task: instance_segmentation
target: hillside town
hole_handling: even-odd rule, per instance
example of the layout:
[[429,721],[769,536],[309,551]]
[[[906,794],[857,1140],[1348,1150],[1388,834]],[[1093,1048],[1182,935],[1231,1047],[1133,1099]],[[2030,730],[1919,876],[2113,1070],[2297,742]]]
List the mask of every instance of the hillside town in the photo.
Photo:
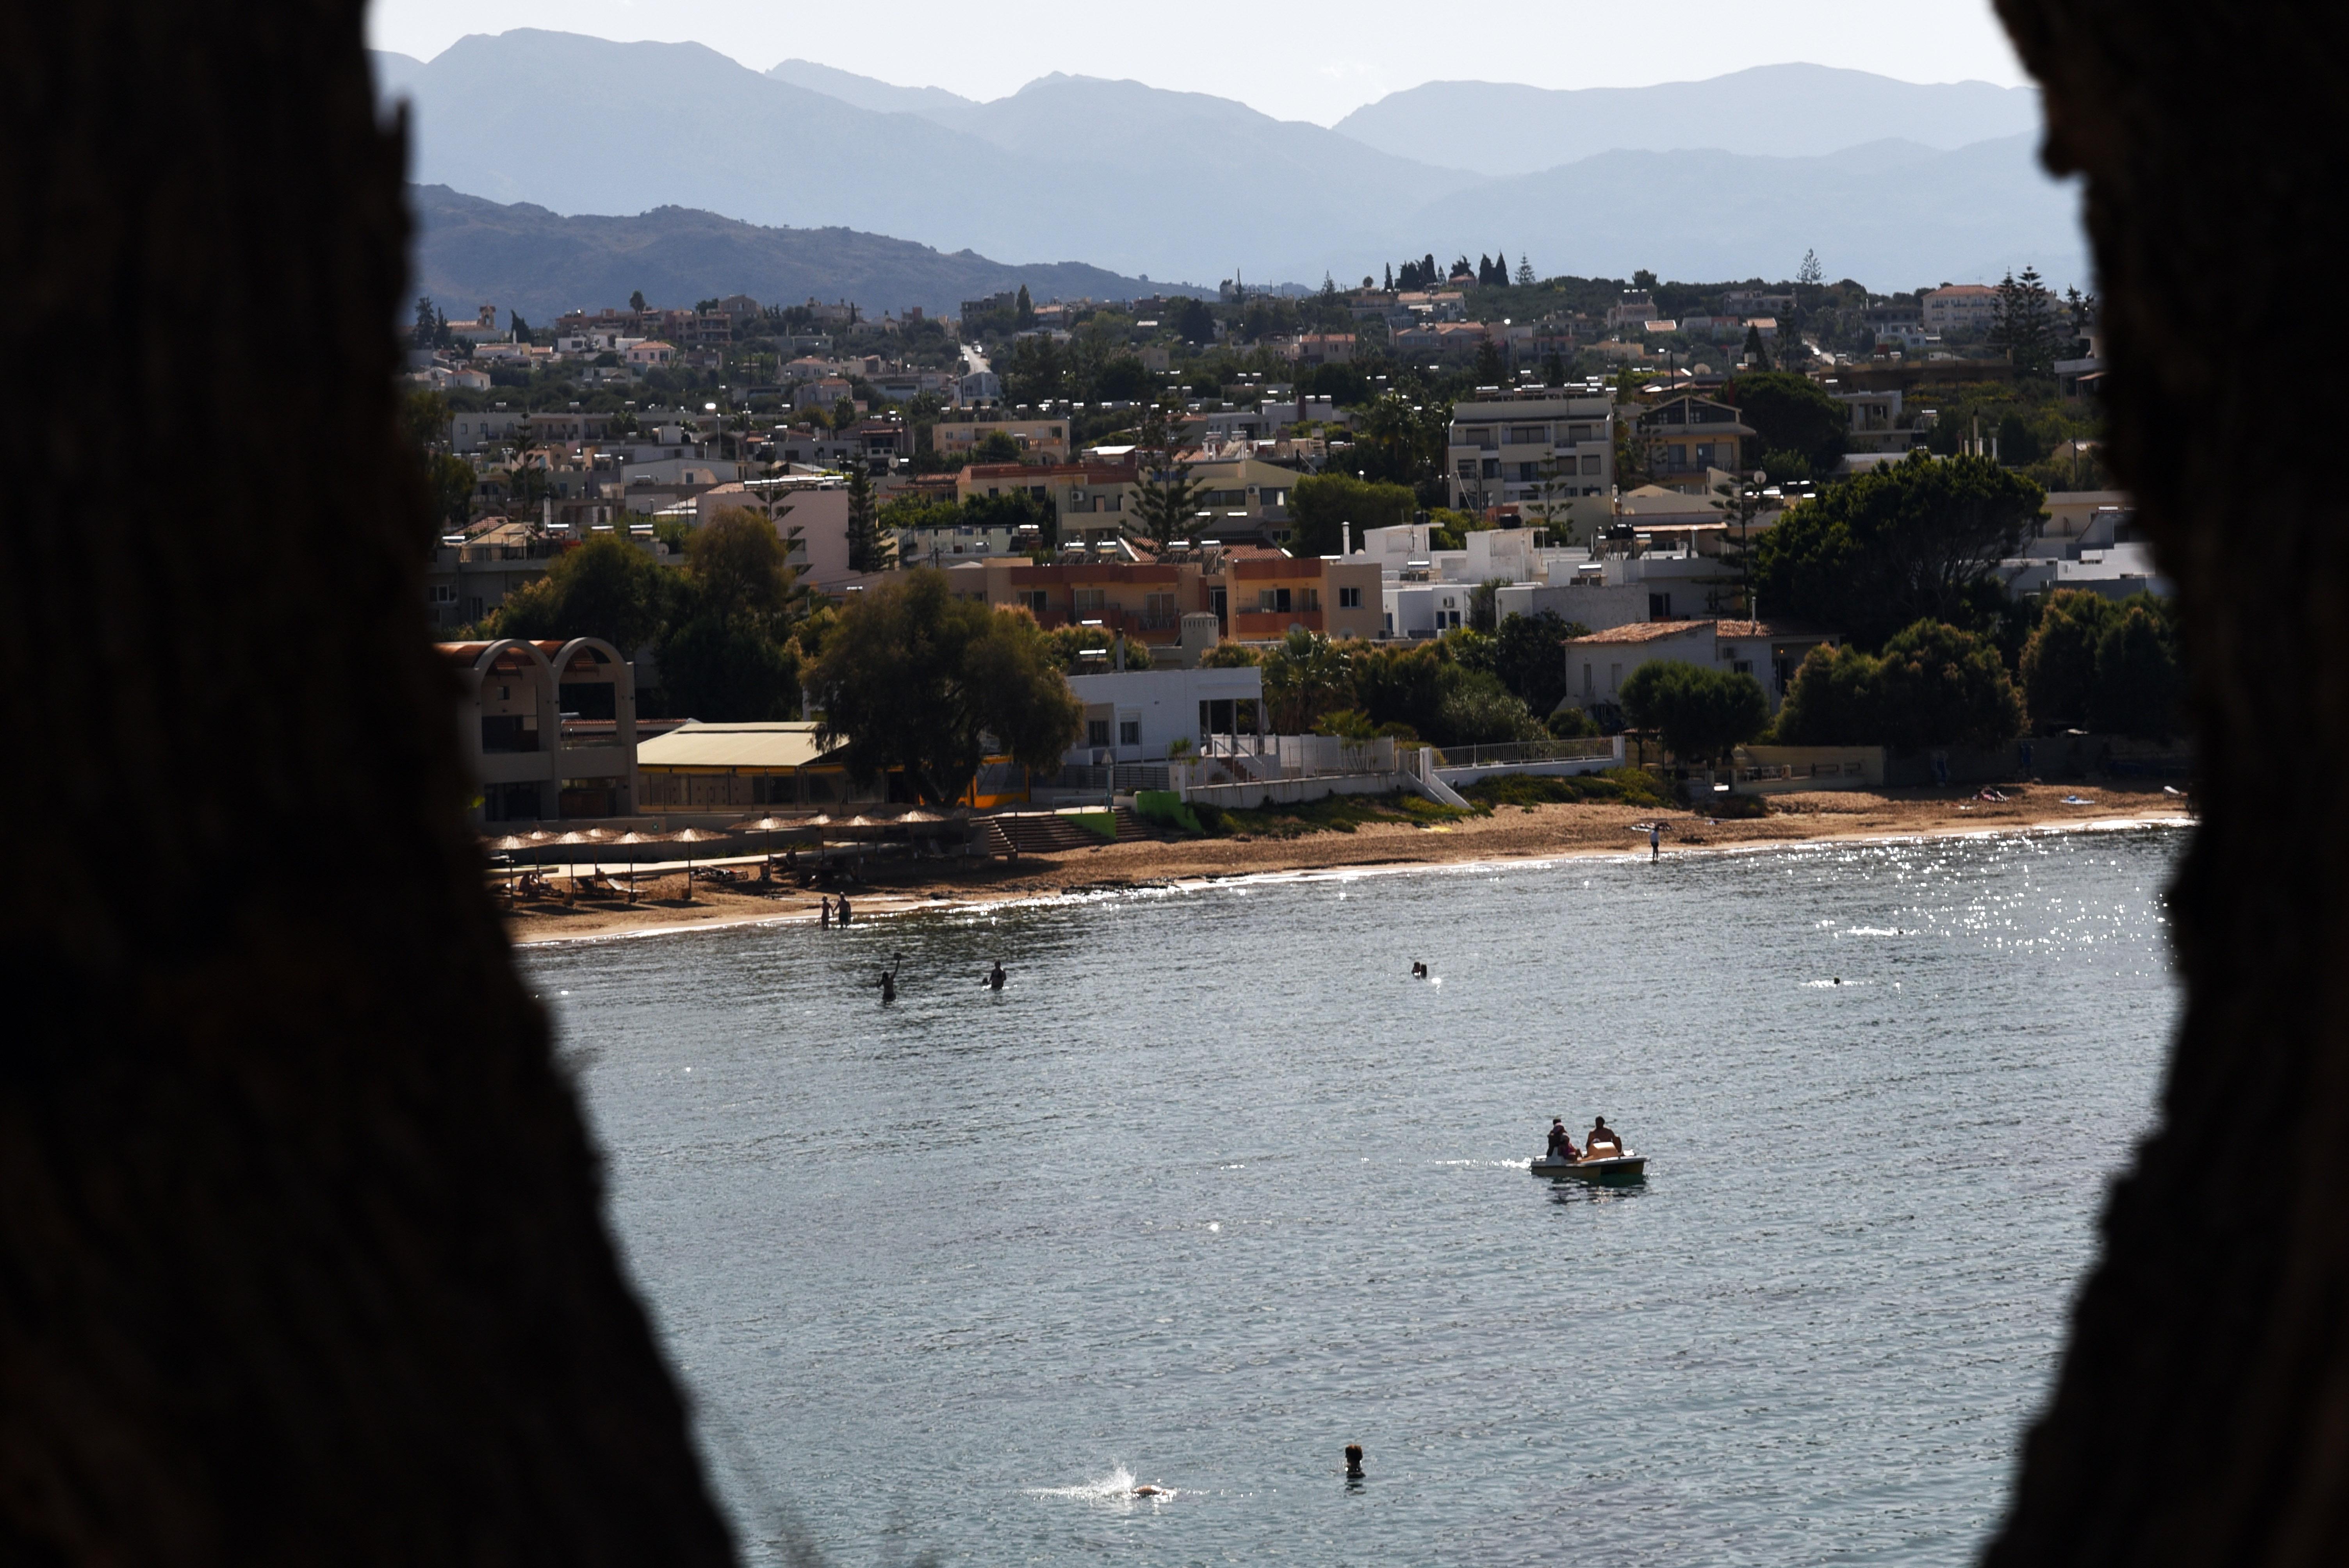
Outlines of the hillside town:
[[[1147,805],[1163,823],[1369,791],[1474,810],[1462,788],[1507,772],[1559,790],[1757,795],[1796,782],[1935,783],[2029,773],[2035,755],[2073,770],[2173,769],[2178,675],[2165,583],[2099,462],[2101,355],[2094,299],[2049,292],[2033,273],[1882,296],[1805,264],[1784,284],[1539,278],[1525,258],[1428,254],[1344,288],[1269,290],[1226,279],[1216,295],[1035,302],[1024,290],[964,302],[954,318],[733,296],[663,308],[638,295],[536,325],[486,302],[466,321],[419,300],[410,338],[407,417],[440,522],[423,612],[475,696],[484,830],[581,819],[815,810],[854,802],[1019,813]],[[957,727],[913,681],[849,665],[859,625],[893,619],[916,642],[965,611],[1018,623],[1040,686]]]

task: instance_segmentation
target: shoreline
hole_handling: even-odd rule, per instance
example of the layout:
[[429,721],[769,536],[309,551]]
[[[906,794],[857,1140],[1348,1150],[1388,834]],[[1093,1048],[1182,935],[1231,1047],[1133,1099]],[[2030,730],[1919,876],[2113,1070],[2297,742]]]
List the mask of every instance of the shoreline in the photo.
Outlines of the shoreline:
[[[992,861],[942,875],[908,875],[849,889],[860,917],[877,920],[925,910],[963,910],[1077,894],[1433,870],[1517,867],[1577,859],[1644,859],[1646,821],[1664,823],[1666,859],[1822,845],[2188,826],[2193,820],[2179,799],[2155,789],[2099,788],[2075,806],[2060,798],[2082,791],[2036,784],[2014,789],[2005,802],[1982,802],[1952,791],[1823,792],[1775,797],[1783,805],[1763,819],[1713,820],[1679,809],[1663,813],[1600,802],[1498,808],[1490,816],[1427,826],[1371,822],[1351,832],[1323,831],[1286,838],[1120,841],[1011,861]],[[816,921],[821,889],[776,888],[767,892],[702,884],[685,903],[681,876],[647,877],[636,903],[585,898],[575,903],[533,903],[502,913],[510,939],[517,948]]]

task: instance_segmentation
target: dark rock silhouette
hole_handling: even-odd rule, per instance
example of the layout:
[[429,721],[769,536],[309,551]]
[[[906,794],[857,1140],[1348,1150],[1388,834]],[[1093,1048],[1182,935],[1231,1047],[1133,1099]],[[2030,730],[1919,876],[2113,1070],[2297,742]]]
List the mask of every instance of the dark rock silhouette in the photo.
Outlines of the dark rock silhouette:
[[394,428],[395,325],[405,306],[402,133],[376,122],[357,0],[265,0],[222,9],[94,0],[13,13],[0,69],[6,157],[0,159],[0,348],[19,370],[0,389],[0,438],[14,502],[0,541],[0,720],[39,806],[12,822],[0,946],[9,1012],[0,1076],[0,1557],[26,1563],[722,1563],[731,1549],[688,1447],[684,1411],[600,1222],[596,1162],[539,1010],[517,979],[466,830],[450,685],[423,638],[421,490]]
[[2045,93],[2050,166],[2086,174],[2087,220],[2105,297],[2111,464],[2137,500],[2179,599],[2194,692],[2202,822],[2171,895],[2187,1000],[2157,1130],[2107,1204],[2103,1254],[2079,1301],[2053,1402],[2029,1438],[2010,1515],[1984,1561],[1993,1568],[2195,1563],[2333,1563],[2349,1559],[2349,1069],[2343,839],[2332,823],[2294,808],[2327,804],[2349,737],[2349,581],[2341,489],[2316,448],[2298,442],[2273,418],[2277,361],[2293,300],[2339,258],[2349,131],[2337,111],[2339,62],[2349,55],[2349,14],[2337,5],[2253,0],[2218,11],[2110,0],[2000,0],[2000,11]]

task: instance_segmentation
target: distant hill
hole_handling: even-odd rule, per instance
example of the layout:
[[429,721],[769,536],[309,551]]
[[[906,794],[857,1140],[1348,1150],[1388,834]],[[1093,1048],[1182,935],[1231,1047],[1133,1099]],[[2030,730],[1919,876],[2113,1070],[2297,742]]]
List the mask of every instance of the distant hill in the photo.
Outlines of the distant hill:
[[1815,249],[1829,279],[1852,277],[1881,289],[1996,279],[2004,270],[2033,263],[2056,286],[2088,283],[2075,189],[2050,179],[2037,167],[2033,136],[2015,136],[1945,152],[1903,140],[1879,142],[1817,158],[1759,158],[1716,151],[1617,151],[1495,183],[1421,211],[1414,220],[1433,234],[1485,229],[1515,253],[1527,250],[1542,272],[1622,277],[1643,266],[1669,278],[1789,277],[1806,249]]
[[[1050,77],[992,104],[887,113],[745,67],[698,44],[619,44],[549,31],[520,30],[463,38],[429,62],[378,57],[378,81],[414,102],[414,179],[504,201],[528,201],[564,212],[642,211],[675,203],[768,225],[843,226],[1014,261],[1079,255],[1121,272],[1213,281],[1234,274],[1319,282],[1324,258],[1377,258],[1389,214],[1473,183],[1474,178],[1380,153],[1319,127],[1276,120],[1227,99],[1158,91],[1137,83]],[[867,80],[792,69],[794,75],[884,103]]]
[[[1369,105],[1335,129],[1275,119],[1229,99],[1094,78],[1051,75],[987,104],[794,60],[762,75],[698,45],[627,44],[529,30],[464,38],[429,63],[385,53],[375,59],[381,89],[414,103],[416,181],[566,213],[688,210],[790,232],[852,230],[1008,268],[1069,256],[1134,278],[1349,284],[1407,256],[1478,254],[1496,242],[1545,273],[1785,276],[1810,247],[1831,271],[1889,290],[1941,279],[1982,282],[2026,259],[2060,283],[2086,280],[2075,199],[2029,156],[2037,103],[2032,92],[1972,83],[1928,88],[1807,65],[1763,67],[1702,83],[1573,93],[1438,83]],[[890,274],[894,299],[949,301],[963,285],[931,294],[919,268]]]
[[1550,89],[1480,82],[1434,82],[1389,95],[1340,120],[1334,129],[1373,149],[1495,175],[1531,173],[1612,150],[1714,150],[1775,157],[1820,156],[1871,141],[1894,138],[1944,150],[2036,130],[2041,119],[2036,90],[1976,82],[1921,86],[1860,71],[1802,64],[1757,67],[1708,80],[1627,88]]
[[954,312],[961,300],[1026,286],[1039,302],[1062,297],[1129,298],[1171,288],[1077,263],[1012,266],[967,252],[949,255],[916,243],[845,229],[763,228],[695,210],[667,206],[633,217],[564,216],[533,204],[504,205],[435,185],[410,190],[420,229],[417,256],[418,284],[450,318],[468,317],[484,302],[543,323],[569,309],[623,305],[637,289],[655,304],[675,307],[741,291],[769,304],[851,298],[874,315],[917,304],[932,314]]
[[827,95],[853,106],[876,112],[929,114],[975,106],[972,100],[935,87],[904,88],[811,61],[790,58],[776,65],[764,73],[770,77]]

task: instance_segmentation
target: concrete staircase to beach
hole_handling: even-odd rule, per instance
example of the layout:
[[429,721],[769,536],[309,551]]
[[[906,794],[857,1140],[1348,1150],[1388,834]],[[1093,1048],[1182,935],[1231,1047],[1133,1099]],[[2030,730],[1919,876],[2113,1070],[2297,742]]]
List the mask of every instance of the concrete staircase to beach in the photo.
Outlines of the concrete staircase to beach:
[[[1109,841],[1090,829],[1070,820],[1067,814],[1055,812],[1009,812],[987,816],[978,841],[982,851],[989,855],[1046,855],[1075,850],[1096,848]],[[1117,841],[1163,840],[1167,834],[1137,815],[1131,807],[1118,806],[1112,814]]]

